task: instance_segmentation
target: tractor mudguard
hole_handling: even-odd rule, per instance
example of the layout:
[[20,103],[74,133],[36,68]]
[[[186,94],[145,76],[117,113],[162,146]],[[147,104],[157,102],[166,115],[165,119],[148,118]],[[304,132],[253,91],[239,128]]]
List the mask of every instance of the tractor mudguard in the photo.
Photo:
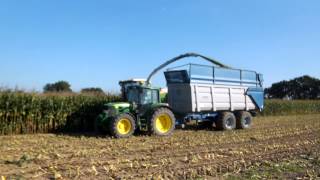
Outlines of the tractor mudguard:
[[127,113],[129,114],[130,112],[130,105],[129,103],[121,102],[117,102],[115,103],[110,103],[106,104],[106,110],[103,111],[97,118],[95,123],[96,123],[97,128],[104,129],[102,130],[107,131],[108,129],[109,123],[112,118],[114,118],[120,114]]
[[246,93],[252,100],[256,106],[261,112],[264,107],[264,92],[263,88],[248,88],[247,92]]
[[172,110],[169,106],[168,104],[164,103],[157,103],[150,105],[145,111],[145,113],[141,116],[145,118],[151,117],[155,110],[159,108],[167,108],[171,110],[172,112]]

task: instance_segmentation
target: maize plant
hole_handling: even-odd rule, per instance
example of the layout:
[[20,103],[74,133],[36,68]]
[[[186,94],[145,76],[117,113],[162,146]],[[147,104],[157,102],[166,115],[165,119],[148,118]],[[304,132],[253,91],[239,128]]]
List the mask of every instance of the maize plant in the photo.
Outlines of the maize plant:
[[289,100],[267,100],[266,102],[264,111],[262,113],[263,116],[267,116],[272,115],[272,116],[281,115],[289,115],[308,114],[315,114],[320,113],[320,100]]

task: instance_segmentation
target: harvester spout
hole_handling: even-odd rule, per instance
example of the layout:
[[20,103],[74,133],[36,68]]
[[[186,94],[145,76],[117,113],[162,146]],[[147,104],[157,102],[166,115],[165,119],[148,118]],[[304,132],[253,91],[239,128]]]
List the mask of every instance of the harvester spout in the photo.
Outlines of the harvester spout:
[[152,72],[148,77],[146,84],[149,85],[152,77],[158,72],[162,69],[170,64],[175,62],[184,58],[191,57],[201,57],[201,58],[210,62],[220,67],[227,68],[232,68],[228,66],[223,64],[216,60],[199,54],[195,53],[185,53],[169,60],[163,64],[161,65],[153,71]]

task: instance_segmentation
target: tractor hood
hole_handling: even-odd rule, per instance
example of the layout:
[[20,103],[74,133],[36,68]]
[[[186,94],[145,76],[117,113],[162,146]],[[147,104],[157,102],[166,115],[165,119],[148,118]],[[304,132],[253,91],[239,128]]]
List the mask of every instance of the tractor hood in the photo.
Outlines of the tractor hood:
[[106,111],[105,109],[104,114],[107,115],[107,117],[114,117],[122,113],[129,113],[130,111],[130,104],[125,102],[117,102],[115,103],[111,103],[105,104]]

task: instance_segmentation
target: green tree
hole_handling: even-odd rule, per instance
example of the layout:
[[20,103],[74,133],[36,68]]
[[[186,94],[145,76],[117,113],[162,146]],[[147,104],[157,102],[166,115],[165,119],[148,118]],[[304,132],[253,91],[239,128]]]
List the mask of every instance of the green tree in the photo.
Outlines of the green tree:
[[320,97],[320,80],[316,78],[314,78],[306,75],[291,80],[289,81],[282,81],[277,83],[271,84],[273,85],[265,90],[266,94],[269,98],[278,98],[283,99],[281,98],[300,99],[319,99]]
[[50,92],[72,92],[71,85],[66,81],[60,81],[53,83],[49,83],[44,86],[43,90],[45,93]]
[[81,93],[86,94],[102,95],[105,95],[104,91],[100,88],[98,87],[93,87],[89,88],[83,88],[81,91]]

